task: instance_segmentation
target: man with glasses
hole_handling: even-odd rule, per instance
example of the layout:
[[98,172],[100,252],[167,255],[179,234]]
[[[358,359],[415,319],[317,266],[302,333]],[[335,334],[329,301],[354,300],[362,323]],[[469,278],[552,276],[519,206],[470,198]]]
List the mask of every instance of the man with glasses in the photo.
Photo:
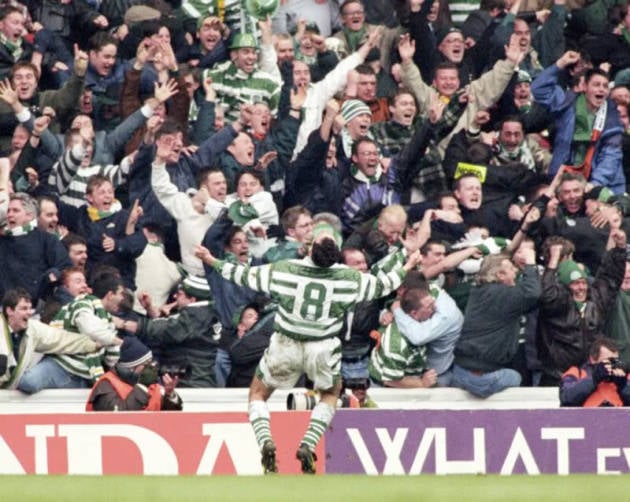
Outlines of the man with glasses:
[[307,255],[312,239],[313,227],[313,223],[310,211],[301,205],[288,208],[283,214],[281,218],[281,224],[286,238],[267,251],[263,257],[264,263],[272,263],[284,259],[294,259],[301,258]]
[[448,63],[453,65],[457,68],[458,76],[462,86],[468,85],[473,75],[473,66],[470,56],[465,52],[466,48],[464,37],[461,30],[453,26],[436,26],[437,9],[432,7],[440,2],[422,2],[422,0],[411,0],[410,6],[409,31],[410,38],[416,43],[417,51],[414,57],[414,62],[418,67],[425,82],[429,85],[435,76],[436,68],[442,63]]
[[431,121],[425,121],[419,126],[406,146],[397,157],[393,158],[386,170],[382,167],[378,146],[373,140],[367,137],[362,137],[353,143],[349,175],[344,179],[342,187],[344,197],[341,217],[344,233],[350,234],[362,225],[379,214],[384,207],[400,203],[402,195],[411,185],[411,181],[415,176],[420,166],[418,161],[424,154],[432,135],[432,125]]
[[391,47],[394,39],[399,31],[397,28],[386,28],[381,25],[374,25],[365,22],[365,9],[363,3],[359,0],[346,0],[340,7],[340,17],[343,28],[332,36],[328,41],[333,43],[337,54],[340,60],[354,52],[366,42],[370,34],[376,30],[382,30],[383,34],[383,39],[380,47],[381,51],[381,64],[384,69],[389,70],[389,56]]

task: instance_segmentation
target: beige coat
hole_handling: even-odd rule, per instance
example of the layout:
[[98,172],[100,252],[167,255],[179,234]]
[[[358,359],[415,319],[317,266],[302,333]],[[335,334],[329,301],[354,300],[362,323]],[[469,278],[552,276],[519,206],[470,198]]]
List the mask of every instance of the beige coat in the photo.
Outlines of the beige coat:
[[[495,63],[494,67],[477,79],[470,83],[470,93],[472,98],[451,133],[438,144],[442,157],[452,136],[463,128],[467,128],[472,125],[476,112],[482,110],[487,110],[499,100],[506,88],[515,70],[515,65],[508,60],[501,60]],[[418,103],[418,114],[427,116],[431,101],[438,93],[434,88],[426,84],[422,79],[419,69],[413,62],[409,61],[402,64],[402,84],[413,93]]]
[[[401,33],[401,28],[391,28],[383,27],[383,32],[379,48],[381,54],[380,59],[381,67],[389,72],[390,64],[390,53],[393,45],[397,40]],[[353,51],[348,47],[348,42],[343,30],[339,30],[326,40],[326,44],[328,48],[336,53],[340,61],[350,55]],[[380,26],[365,23],[366,33],[359,46],[366,42],[369,34]]]
[[64,354],[87,353],[96,351],[100,346],[86,335],[70,332],[50,326],[34,319],[30,319],[26,330],[21,339],[17,362],[11,349],[10,333],[8,324],[3,314],[0,318],[0,354],[8,355],[8,362],[7,369],[4,374],[0,375],[0,388],[7,389],[15,389],[24,372],[35,364],[37,360],[36,353],[45,354]]

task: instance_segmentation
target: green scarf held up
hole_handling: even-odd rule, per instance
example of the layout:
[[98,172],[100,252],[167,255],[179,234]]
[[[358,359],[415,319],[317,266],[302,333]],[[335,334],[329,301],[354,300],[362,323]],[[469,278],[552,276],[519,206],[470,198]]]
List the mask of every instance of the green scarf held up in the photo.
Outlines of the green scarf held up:
[[589,112],[584,94],[582,92],[577,98],[575,108],[575,125],[572,142],[574,155],[572,165],[581,165],[584,161],[585,156],[591,141],[593,126],[595,118],[595,113]]
[[621,29],[621,34],[625,42],[629,45],[630,45],[630,30],[627,30],[629,29],[625,27]]
[[244,225],[250,221],[259,217],[257,210],[249,203],[245,203],[240,200],[237,200],[231,204],[228,209],[228,213],[230,217],[235,224],[240,226]]
[[358,48],[360,43],[366,35],[366,30],[364,25],[360,30],[356,31],[352,31],[347,28],[344,28],[343,31],[348,43],[349,52],[355,52]]

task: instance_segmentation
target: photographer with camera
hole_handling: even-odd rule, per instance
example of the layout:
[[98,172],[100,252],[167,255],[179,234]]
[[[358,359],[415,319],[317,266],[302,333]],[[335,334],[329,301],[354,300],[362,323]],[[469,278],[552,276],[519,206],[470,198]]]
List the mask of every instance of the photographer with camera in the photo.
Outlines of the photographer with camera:
[[542,372],[541,385],[554,387],[559,384],[563,373],[573,366],[580,365],[587,358],[589,346],[604,329],[612,309],[625,273],[626,251],[626,234],[620,229],[611,226],[609,234],[608,250],[604,255],[601,263],[593,279],[589,280],[588,275],[580,264],[570,259],[561,260],[563,244],[550,245],[548,262],[542,277],[542,292],[539,302],[539,316],[537,330],[537,341],[538,355],[542,363]]
[[[172,374],[160,372],[152,360],[152,352],[141,342],[136,337],[130,336],[125,339],[121,347],[120,358],[112,370],[105,373],[94,385],[91,392],[86,405],[86,411],[137,411],[182,410],[183,406],[182,400],[175,390],[179,377]],[[161,386],[159,382],[160,373],[163,373]]]
[[367,393],[371,383],[369,378],[344,378],[342,381],[343,387],[340,395],[341,407],[344,408],[379,408],[375,401],[373,401]]
[[611,339],[600,336],[590,346],[588,362],[580,367],[572,366],[563,374],[560,387],[560,396],[561,406],[603,407],[610,406],[630,406],[630,386],[628,386],[628,375],[622,361],[619,360],[619,353],[616,343]]

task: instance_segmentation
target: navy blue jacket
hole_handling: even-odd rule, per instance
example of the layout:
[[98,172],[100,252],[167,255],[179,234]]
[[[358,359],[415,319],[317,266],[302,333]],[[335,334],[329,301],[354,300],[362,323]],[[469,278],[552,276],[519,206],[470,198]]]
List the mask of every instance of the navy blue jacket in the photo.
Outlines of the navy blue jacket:
[[[563,71],[554,63],[547,68],[532,82],[531,90],[536,101],[547,108],[554,118],[556,127],[556,134],[553,146],[553,155],[549,169],[549,174],[553,176],[562,164],[573,165],[572,144],[575,126],[575,104],[578,94],[570,90],[565,90],[558,84],[558,80]],[[593,157],[590,181],[594,184],[608,187],[614,194],[621,194],[625,192],[626,184],[622,166],[622,137],[623,129],[616,106],[612,100],[608,100],[607,111],[604,128],[595,146],[595,153]]]
[[[172,183],[177,186],[178,190],[184,192],[189,189],[197,187],[196,175],[202,170],[213,166],[220,153],[226,149],[236,136],[236,132],[230,125],[203,141],[195,153],[189,156],[182,155],[179,161],[174,164],[168,164],[166,168]],[[151,177],[152,163],[154,159],[154,146],[142,143],[131,167],[129,178],[129,200],[133,202],[138,199],[144,211],[143,221],[159,222],[165,226],[174,221],[158,200],[151,188]]]
[[[87,268],[89,272],[95,265],[106,265],[115,267],[121,274],[125,287],[135,291],[136,258],[143,252],[147,242],[142,230],[136,230],[132,235],[126,235],[125,230],[130,211],[123,209],[105,218],[95,221],[91,221],[87,212],[87,205],[77,208],[60,203],[60,222],[65,225],[72,231],[86,239],[88,255]],[[104,252],[102,243],[104,234],[115,239],[115,249],[111,252]]]
[[[238,309],[254,301],[258,293],[248,288],[237,285],[225,279],[213,268],[204,263],[205,274],[213,295],[215,308],[225,331],[233,333],[236,327],[233,321],[233,316]],[[215,221],[209,228],[202,243],[215,257],[223,259],[225,254],[223,241],[233,222],[224,214]],[[252,258],[251,265],[262,265],[262,260]]]
[[33,305],[36,305],[38,299],[45,295],[46,291],[50,285],[49,274],[53,273],[58,279],[61,270],[73,266],[66,250],[57,237],[39,229],[35,229],[25,235],[19,236],[0,236],[0,298],[7,290],[19,287],[24,287],[32,297]]

